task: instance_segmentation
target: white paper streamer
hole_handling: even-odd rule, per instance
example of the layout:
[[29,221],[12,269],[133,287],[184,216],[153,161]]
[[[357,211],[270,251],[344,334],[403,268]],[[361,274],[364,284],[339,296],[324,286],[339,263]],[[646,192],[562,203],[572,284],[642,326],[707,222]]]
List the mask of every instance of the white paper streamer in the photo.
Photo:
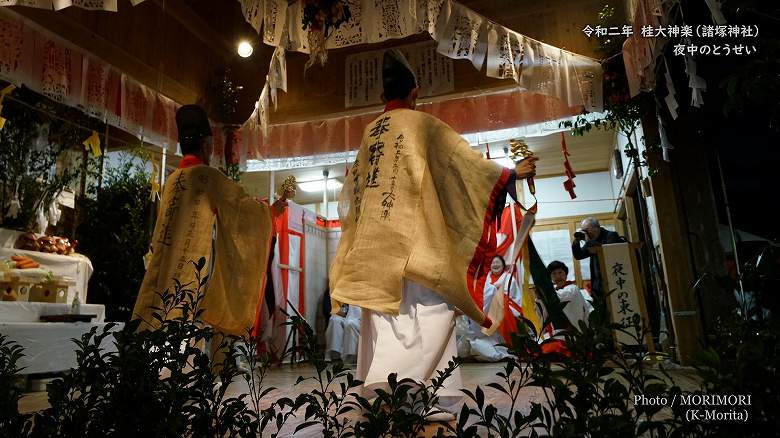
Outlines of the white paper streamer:
[[[287,0],[265,0],[263,20],[263,42],[272,46],[279,46],[282,39],[282,34],[286,26],[287,18],[287,11],[288,7]],[[300,23],[296,28],[301,28]]]
[[686,67],[686,72],[689,78],[689,86],[691,89],[691,106],[698,108],[703,104],[703,91],[706,91],[707,87],[706,81],[696,74],[697,68],[697,63],[691,55],[685,57]]
[[360,27],[369,31],[366,35],[365,42],[370,43],[375,43],[385,41],[389,39],[402,38],[417,33],[418,29],[417,23],[414,18],[410,13],[411,5],[416,3],[415,0],[364,0],[361,8],[362,20]]
[[488,31],[487,76],[496,78],[505,79],[511,78],[518,82],[520,75],[520,64],[523,52],[522,36],[501,26],[497,26],[490,23]]
[[326,42],[326,47],[329,49],[341,48],[364,43],[366,39],[364,31],[362,10],[363,8],[363,0],[345,0],[349,7],[351,15],[350,19],[333,32]]
[[274,51],[271,60],[268,77],[268,81],[270,89],[270,93],[271,99],[274,105],[274,111],[277,107],[277,90],[281,89],[282,91],[287,92],[287,76],[285,50],[281,47],[277,47]]
[[664,72],[667,89],[667,95],[664,100],[670,113],[672,118],[676,120],[678,116],[677,109],[679,106],[675,96],[676,92],[672,79],[666,58],[664,58],[664,64],[665,72]]
[[268,135],[268,130],[270,121],[269,104],[269,86],[268,77],[266,77],[266,83],[263,88],[259,99],[257,103],[258,118],[260,127],[263,134],[263,139],[267,141]]
[[55,198],[50,204],[48,208],[47,215],[48,223],[52,225],[52,226],[56,226],[61,216],[61,210]]
[[16,193],[12,199],[9,204],[8,212],[7,213],[8,217],[12,219],[17,219],[18,215],[21,210],[21,204],[17,194]]
[[51,10],[53,6],[52,0],[0,0],[0,7],[7,6],[21,6],[38,8]]
[[[400,38],[427,31],[436,42],[438,52],[452,59],[468,59],[479,70],[487,58],[487,73],[489,77],[512,78],[527,91],[557,98],[571,106],[582,106],[588,111],[597,112],[602,110],[602,68],[596,60],[559,49],[529,38],[495,23],[453,0],[346,0],[353,16],[331,34],[326,43],[327,48],[339,48]],[[289,4],[283,0],[239,0],[247,21],[256,29],[263,23],[260,30],[264,43],[290,51],[308,53],[308,32],[301,27],[303,4],[301,0]],[[270,82],[269,95],[276,107],[277,89],[286,89],[285,64],[281,56],[274,56],[269,67]],[[349,83],[345,77],[345,83],[349,94]],[[258,103],[266,111],[269,106]]]
[[662,150],[662,156],[664,161],[669,162],[670,160],[670,150],[674,149],[674,147],[669,141],[666,133],[666,129],[659,114],[658,118],[658,122],[660,139]]
[[59,10],[73,6],[89,10],[99,10],[115,12],[117,11],[117,0],[54,0],[53,5],[55,10]]
[[264,15],[264,0],[240,0],[243,15],[246,20],[258,33],[261,31]]
[[728,23],[724,16],[722,12],[722,6],[720,0],[705,0],[706,3],[710,10],[713,21],[718,25],[724,25]]
[[487,40],[486,29],[487,21],[482,16],[459,4],[448,1],[451,11],[442,35],[440,34],[438,52],[453,59],[469,59],[477,69],[481,70],[487,51]]

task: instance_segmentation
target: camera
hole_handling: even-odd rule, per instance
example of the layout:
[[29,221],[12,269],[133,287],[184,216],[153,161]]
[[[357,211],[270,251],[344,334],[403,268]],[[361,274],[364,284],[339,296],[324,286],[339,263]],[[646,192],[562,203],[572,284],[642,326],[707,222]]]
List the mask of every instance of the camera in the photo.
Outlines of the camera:
[[584,232],[580,231],[578,231],[574,233],[574,235],[575,239],[582,240],[586,240],[586,236]]

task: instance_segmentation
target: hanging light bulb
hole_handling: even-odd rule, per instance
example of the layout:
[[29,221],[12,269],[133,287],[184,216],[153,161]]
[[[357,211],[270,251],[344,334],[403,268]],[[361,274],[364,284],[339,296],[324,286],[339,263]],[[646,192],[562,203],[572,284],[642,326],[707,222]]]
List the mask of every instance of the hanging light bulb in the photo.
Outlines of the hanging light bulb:
[[252,55],[253,51],[253,47],[250,42],[246,41],[241,41],[237,48],[237,54],[243,58],[247,58]]

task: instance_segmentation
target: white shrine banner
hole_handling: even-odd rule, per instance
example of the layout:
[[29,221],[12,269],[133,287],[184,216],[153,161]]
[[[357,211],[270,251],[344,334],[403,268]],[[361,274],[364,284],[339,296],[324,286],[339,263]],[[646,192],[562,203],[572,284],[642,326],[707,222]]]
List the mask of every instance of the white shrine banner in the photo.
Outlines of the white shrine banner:
[[[25,6],[29,8],[54,9],[58,11],[73,6],[78,8],[96,11],[104,11],[117,12],[117,0],[0,0],[0,7],[5,6]],[[130,0],[130,3],[134,6],[139,5],[147,0]],[[256,0],[257,3],[261,3],[264,0]],[[247,16],[245,11],[243,16]]]
[[488,20],[467,8],[457,3],[451,2],[450,6],[451,11],[445,25],[443,34],[439,36],[438,52],[453,59],[469,59],[477,70],[481,70],[487,51],[486,28]]
[[117,11],[117,0],[54,0],[54,9],[59,10],[73,6],[89,10],[99,10],[115,12]]
[[513,79],[519,83],[521,69],[520,65],[522,61],[524,37],[520,34],[507,29],[501,26],[496,26],[490,23],[488,33],[487,72],[487,76],[503,79]]
[[368,43],[374,43],[396,38],[402,38],[419,32],[417,21],[415,16],[410,13],[416,6],[416,0],[367,0],[363,2],[361,10],[362,15],[361,28],[371,30],[366,39]]
[[[644,294],[641,277],[635,257],[635,246],[630,243],[606,244],[599,248],[600,267],[606,286],[608,307],[612,322],[622,325],[628,333],[615,331],[616,342],[620,345],[642,345],[630,334],[634,334],[633,323],[634,318],[640,318],[640,327],[644,327],[648,322],[647,314],[645,309]],[[652,352],[652,342],[647,334],[645,341]]]
[[278,46],[273,52],[267,78],[268,87],[270,88],[270,97],[274,105],[275,110],[277,106],[277,90],[281,89],[282,91],[287,92],[287,78],[286,63],[285,50]]
[[[345,106],[349,107],[373,105],[381,103],[382,84],[381,75],[384,50],[376,50],[347,56],[345,63]],[[440,55],[436,50],[436,43],[431,41],[397,47],[405,56],[414,70],[420,87],[420,97],[432,96],[447,93],[454,90],[454,76],[452,59]]]
[[[282,35],[285,28],[288,7],[287,0],[265,0],[263,8],[263,42],[269,45],[275,46],[279,46],[282,40]],[[246,5],[247,1],[242,1],[242,6]],[[242,9],[246,10],[246,6]]]
[[38,8],[47,9],[52,9],[53,5],[51,0],[0,0],[0,7],[7,6],[21,6]]
[[264,8],[265,2],[262,0],[247,0],[245,1],[241,1],[241,6],[243,15],[246,21],[259,33],[261,29],[264,15]]
[[[90,10],[97,10],[117,12],[117,0],[0,0],[0,7],[7,6],[17,6],[32,7],[36,8],[61,10],[72,6]],[[145,0],[130,0],[134,6]]]
[[[402,38],[427,31],[437,44],[438,52],[453,59],[469,59],[478,70],[487,59],[487,76],[505,79],[513,78],[524,91],[553,97],[573,108],[581,107],[590,112],[603,112],[602,79],[602,68],[597,60],[560,49],[532,39],[504,27],[452,0],[347,0],[352,17],[327,37],[326,48],[332,49]],[[261,33],[264,43],[290,51],[308,53],[308,31],[302,30],[303,0],[296,0],[288,4],[282,0],[239,0],[246,19],[254,28],[262,23]],[[356,65],[348,66],[345,81],[346,107],[378,103],[375,85],[380,70],[375,65],[360,65],[360,60],[355,60]],[[355,75],[357,70],[368,76],[359,84],[348,76]],[[548,114],[554,114],[556,104],[548,101]],[[276,85],[271,84],[271,95],[275,94]],[[276,66],[275,71],[284,70]],[[274,84],[283,82],[275,79]]]

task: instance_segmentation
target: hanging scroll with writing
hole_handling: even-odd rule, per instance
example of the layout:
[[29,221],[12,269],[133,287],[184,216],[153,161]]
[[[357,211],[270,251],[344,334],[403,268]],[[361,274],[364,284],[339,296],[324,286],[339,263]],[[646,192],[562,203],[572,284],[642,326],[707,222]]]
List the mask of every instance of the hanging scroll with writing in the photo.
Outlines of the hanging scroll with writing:
[[52,9],[52,0],[0,0],[0,7],[5,6],[19,6],[32,7],[46,9]]
[[53,5],[55,10],[61,10],[73,6],[89,10],[97,10],[117,12],[117,0],[54,0]]
[[[376,50],[348,56],[345,63],[345,106],[349,107],[373,105],[381,103],[382,86],[382,62],[384,50]],[[398,47],[405,56],[414,70],[420,87],[420,97],[434,96],[454,91],[454,76],[452,59],[443,56],[436,52],[436,42],[424,42]]]

